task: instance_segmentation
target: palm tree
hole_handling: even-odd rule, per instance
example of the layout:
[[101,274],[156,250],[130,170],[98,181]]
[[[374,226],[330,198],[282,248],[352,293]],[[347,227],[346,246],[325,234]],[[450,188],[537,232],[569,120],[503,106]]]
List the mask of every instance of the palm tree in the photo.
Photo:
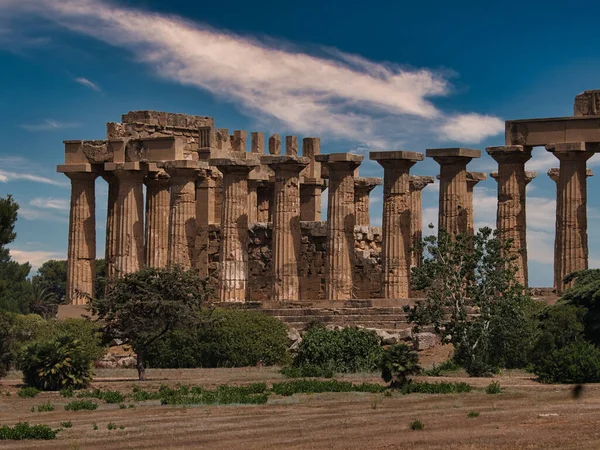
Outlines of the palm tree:
[[34,280],[32,284],[31,298],[29,307],[31,313],[37,314],[41,316],[45,319],[55,316],[57,312],[57,299],[55,293],[49,291]]

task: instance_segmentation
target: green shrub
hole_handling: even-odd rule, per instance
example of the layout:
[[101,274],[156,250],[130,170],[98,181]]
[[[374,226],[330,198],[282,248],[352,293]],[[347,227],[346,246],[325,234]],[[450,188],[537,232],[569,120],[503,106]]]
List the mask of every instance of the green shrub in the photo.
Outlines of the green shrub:
[[425,427],[423,422],[417,419],[415,419],[409,423],[409,428],[414,431],[423,430],[424,428]]
[[486,388],[486,393],[492,395],[501,393],[502,391],[501,387],[498,381],[492,381]]
[[60,395],[64,398],[72,398],[74,395],[74,390],[75,389],[71,388],[60,389]]
[[95,423],[93,423],[92,428],[93,426],[93,430],[97,431],[99,428],[97,424]]
[[198,323],[193,328],[174,331],[152,344],[145,355],[149,367],[172,368],[219,367],[238,367],[253,366],[262,361],[263,365],[284,364],[287,360],[287,329],[282,322],[259,311],[227,309],[216,309],[202,312]]
[[411,375],[418,374],[421,369],[418,364],[418,353],[406,344],[400,343],[391,346],[383,352],[381,359],[380,366],[382,373],[382,379],[386,382],[390,383],[390,386],[397,388],[407,383]]
[[160,390],[160,396],[161,404],[166,405],[170,405],[177,404],[181,405],[204,404],[263,404],[267,402],[269,394],[265,383],[257,383],[246,386],[233,386],[223,385],[219,386],[214,390],[208,390],[198,386],[182,386],[177,389],[162,386]]
[[332,370],[323,368],[318,366],[308,365],[304,365],[300,367],[291,366],[287,366],[281,369],[280,373],[287,377],[291,378],[312,377],[332,378],[334,374]]
[[420,374],[424,376],[429,376],[436,377],[443,376],[444,373],[450,372],[454,372],[460,369],[460,366],[452,359],[448,359],[439,365],[435,365],[430,369],[422,369]]
[[64,406],[64,409],[67,411],[93,410],[97,409],[98,404],[90,400],[74,400]]
[[25,348],[21,366],[24,382],[28,385],[44,390],[58,390],[70,387],[77,388],[82,388],[87,386],[91,380],[92,372],[92,360],[90,355],[86,354],[80,341],[68,335],[61,335],[51,339],[32,343]]
[[349,382],[343,382],[335,380],[296,380],[287,382],[273,383],[272,390],[276,395],[289,396],[298,393],[304,393],[309,394],[327,392],[371,392],[373,393],[382,392],[387,388],[378,384],[364,383],[355,385]]
[[54,406],[49,402],[39,404],[37,408],[38,412],[49,412],[54,411]]
[[590,343],[580,338],[571,344],[553,351],[540,358],[534,367],[534,373],[539,377],[540,381],[547,383],[591,383],[600,382],[600,350]]
[[25,387],[20,389],[17,393],[18,396],[22,398],[33,398],[37,396],[41,391],[38,389],[34,387]]
[[110,421],[107,425],[107,429],[109,430],[113,430],[117,429],[117,425],[115,423],[111,422]]
[[150,392],[143,390],[137,386],[134,386],[132,392],[129,396],[135,401],[140,401],[155,400],[160,399],[160,391],[156,392]]
[[294,367],[318,367],[324,370],[339,373],[370,372],[376,371],[383,351],[379,344],[379,339],[374,331],[348,327],[341,330],[328,330],[320,324],[315,324],[308,329],[304,335],[294,362]]
[[13,348],[15,339],[11,327],[10,315],[0,311],[0,378],[4,377],[14,359]]
[[573,286],[565,291],[561,299],[568,303],[582,308],[584,312],[582,319],[584,326],[585,339],[591,342],[596,346],[600,346],[600,301],[600,269],[589,269],[580,271],[573,273],[566,277],[565,282],[574,280]]
[[28,439],[37,440],[48,440],[55,439],[58,430],[54,430],[48,426],[42,424],[30,426],[28,422],[21,422],[12,427],[5,425],[0,427],[0,440],[30,440]]
[[450,383],[444,382],[439,383],[417,382],[412,382],[404,385],[400,391],[403,394],[419,393],[428,394],[442,394],[465,393],[471,392],[471,386],[463,382],[454,382]]
[[61,422],[61,427],[66,428],[72,428],[72,422],[70,421],[64,421],[66,422]]
[[467,416],[469,418],[475,418],[479,416],[481,414],[478,412],[474,411],[470,411]]
[[125,399],[124,395],[117,391],[113,391],[109,390],[103,391],[99,389],[95,389],[90,391],[83,391],[78,393],[77,398],[96,398],[104,401],[110,404],[122,403]]

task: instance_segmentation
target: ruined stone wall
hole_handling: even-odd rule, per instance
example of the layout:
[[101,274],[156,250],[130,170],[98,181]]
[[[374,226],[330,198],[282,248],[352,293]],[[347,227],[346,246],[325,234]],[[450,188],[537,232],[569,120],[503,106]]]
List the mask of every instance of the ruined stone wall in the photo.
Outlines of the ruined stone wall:
[[180,136],[184,138],[184,158],[189,159],[198,159],[192,157],[199,147],[199,127],[206,126],[214,126],[214,119],[210,117],[152,111],[132,111],[122,116],[122,123],[111,122],[107,123],[107,139],[134,138],[134,139],[151,137]]
[[[326,222],[301,222],[302,242],[299,258],[300,278],[300,300],[325,300],[325,271],[327,243]],[[356,226],[354,231],[356,259],[354,278],[354,297],[362,299],[381,298],[381,227]],[[249,292],[248,301],[263,301],[270,300],[272,281],[272,223],[256,223],[249,226]],[[218,283],[218,270],[220,231],[219,225],[211,225],[209,232],[209,283],[215,294]]]

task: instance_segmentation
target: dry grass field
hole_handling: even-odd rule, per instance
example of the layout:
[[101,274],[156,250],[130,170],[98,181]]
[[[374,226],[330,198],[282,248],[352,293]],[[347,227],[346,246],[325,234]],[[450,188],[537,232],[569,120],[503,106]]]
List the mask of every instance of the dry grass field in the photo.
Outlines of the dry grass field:
[[[572,398],[570,386],[538,385],[527,373],[517,372],[496,377],[505,392],[497,395],[486,394],[485,389],[491,379],[452,378],[452,381],[466,381],[475,388],[471,393],[443,395],[419,394],[386,396],[382,394],[356,393],[299,394],[289,397],[270,396],[267,405],[185,406],[161,406],[158,401],[134,402],[126,399],[126,404],[135,404],[135,408],[120,409],[118,405],[95,400],[101,405],[94,411],[65,411],[64,406],[69,400],[56,393],[42,393],[34,398],[21,398],[16,395],[20,381],[16,372],[2,380],[0,402],[0,425],[26,421],[33,424],[43,423],[58,429],[62,421],[72,421],[72,428],[62,430],[53,441],[0,441],[1,449],[178,449],[199,448],[250,449],[271,448],[328,449],[600,449],[600,386],[587,386],[578,400]],[[284,380],[274,367],[235,369],[149,370],[150,381],[138,383],[133,370],[97,370],[94,387],[130,393],[136,384],[147,390],[157,389],[161,383],[201,385],[207,387],[222,384],[240,385],[260,381],[271,382]],[[353,381],[379,381],[375,375],[360,374],[338,378]],[[31,408],[45,402],[53,403],[55,410],[51,412],[31,412]],[[412,431],[408,424],[415,419],[421,420],[426,427],[420,431]],[[109,421],[124,429],[107,430]],[[467,417],[471,411],[480,413],[477,417]]]

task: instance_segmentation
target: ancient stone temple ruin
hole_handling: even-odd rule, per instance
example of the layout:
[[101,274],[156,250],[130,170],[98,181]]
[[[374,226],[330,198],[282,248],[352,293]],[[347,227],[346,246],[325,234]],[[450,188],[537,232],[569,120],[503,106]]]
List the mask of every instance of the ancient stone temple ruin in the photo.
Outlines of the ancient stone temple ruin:
[[[415,245],[422,238],[422,192],[435,178],[416,175],[425,156],[439,163],[439,228],[452,233],[473,233],[473,189],[487,174],[467,171],[468,162],[481,156],[481,150],[462,148],[426,149],[425,154],[411,151],[375,151],[367,156],[383,168],[383,178],[359,177],[362,154],[321,152],[321,143],[318,137],[271,136],[266,139],[264,133],[216,128],[213,118],[151,111],[136,111],[123,115],[121,123],[108,123],[106,140],[65,141],[65,162],[57,169],[71,179],[72,184],[68,258],[68,303],[75,305],[85,303],[85,293],[93,293],[96,255],[95,188],[99,176],[108,186],[105,256],[108,276],[133,272],[143,266],[160,267],[176,264],[197,270],[214,287],[213,302],[288,306],[343,305],[362,299],[371,306],[398,308],[410,299],[410,268],[421,260]],[[548,172],[557,185],[555,264],[555,287],[559,294],[564,290],[563,277],[588,265],[586,201],[587,160],[600,148],[600,91],[588,91],[576,97],[574,117],[506,121],[505,145],[485,149],[498,164],[498,170],[490,174],[498,186],[497,227],[502,237],[512,239],[517,260],[519,281],[527,286],[526,185],[538,174],[524,170],[535,146],[556,155],[559,167]],[[383,227],[370,226],[369,195],[377,185],[383,185]],[[326,221],[321,220],[322,195],[327,195]]]

